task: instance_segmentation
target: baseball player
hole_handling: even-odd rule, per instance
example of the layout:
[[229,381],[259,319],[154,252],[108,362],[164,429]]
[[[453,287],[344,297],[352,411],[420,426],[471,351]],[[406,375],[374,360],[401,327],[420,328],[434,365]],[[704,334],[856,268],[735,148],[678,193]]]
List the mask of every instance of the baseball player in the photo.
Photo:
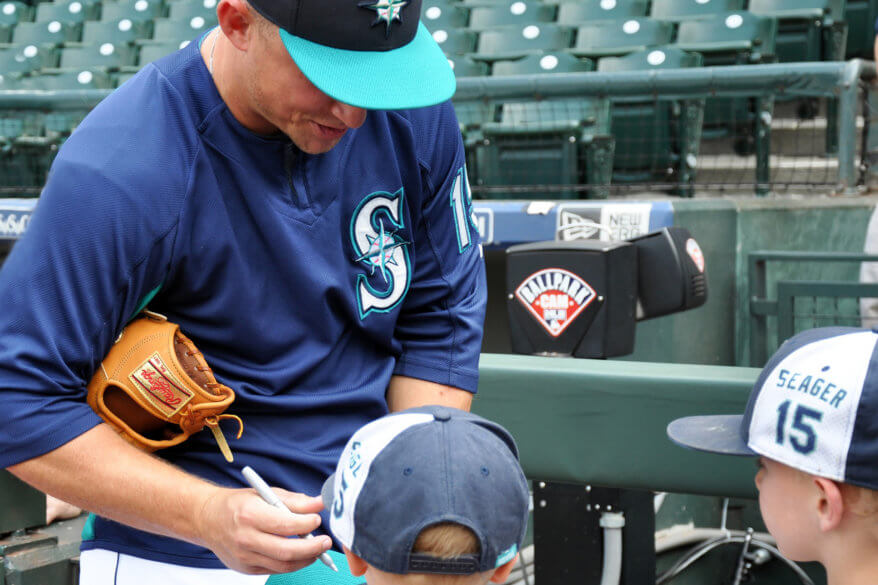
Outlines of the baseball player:
[[788,339],[769,360],[754,385],[744,415],[713,415],[686,417],[670,422],[667,431],[672,440],[685,447],[727,455],[758,457],[758,471],[755,477],[762,517],[780,552],[793,561],[819,561],[826,569],[828,585],[871,585],[878,582],[878,470],[878,427],[875,414],[878,407],[878,331],[848,327],[828,327],[804,331]]
[[[185,48],[146,67],[96,107],[59,151],[31,223],[0,271],[0,383],[0,465],[36,487],[94,513],[83,535],[81,574],[83,583],[265,583],[265,574],[285,573],[307,566],[332,545],[321,520],[320,488],[355,429],[389,412],[430,403],[468,409],[476,384],[486,298],[484,266],[472,215],[461,137],[449,99],[456,86],[448,63],[419,20],[420,0],[220,0],[217,7],[219,27]],[[86,386],[127,322],[146,300],[196,344],[219,381],[237,394],[228,412],[244,421],[244,435],[234,441],[235,424],[220,424],[235,454],[235,464],[226,463],[211,433],[197,432],[184,442],[151,455],[128,444],[86,404]],[[244,485],[239,469],[246,465],[258,471],[296,515],[279,513]]]

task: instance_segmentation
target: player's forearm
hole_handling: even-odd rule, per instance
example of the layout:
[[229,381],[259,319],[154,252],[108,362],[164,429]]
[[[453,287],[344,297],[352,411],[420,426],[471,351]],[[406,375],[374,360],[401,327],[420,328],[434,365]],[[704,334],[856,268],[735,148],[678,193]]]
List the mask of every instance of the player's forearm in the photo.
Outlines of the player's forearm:
[[386,398],[389,410],[395,412],[409,408],[431,404],[437,404],[470,411],[472,400],[472,393],[460,389],[423,380],[402,376],[393,376],[388,387]]
[[9,468],[10,472],[39,489],[92,512],[136,528],[201,544],[200,527],[200,513],[208,499],[220,489],[130,445],[105,424],[101,424],[55,450]]

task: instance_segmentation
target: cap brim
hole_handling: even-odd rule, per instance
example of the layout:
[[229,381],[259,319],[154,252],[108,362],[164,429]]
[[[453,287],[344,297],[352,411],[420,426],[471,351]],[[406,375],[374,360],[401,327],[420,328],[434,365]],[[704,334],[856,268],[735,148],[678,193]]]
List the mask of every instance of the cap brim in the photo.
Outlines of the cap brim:
[[671,440],[681,446],[701,451],[730,455],[747,456],[759,455],[749,448],[741,435],[741,426],[743,419],[743,415],[712,415],[687,417],[672,421],[667,428],[667,433]]
[[397,49],[386,51],[359,51],[338,49],[315,43],[292,35],[280,28],[281,39],[298,67],[313,84],[329,96],[341,102],[366,109],[389,110],[418,108],[441,103],[451,98],[456,88],[455,77],[446,57],[423,24],[419,23],[415,38],[409,43]]
[[326,510],[330,510],[332,507],[335,490],[335,474],[331,474],[324,483],[321,492],[321,497]]

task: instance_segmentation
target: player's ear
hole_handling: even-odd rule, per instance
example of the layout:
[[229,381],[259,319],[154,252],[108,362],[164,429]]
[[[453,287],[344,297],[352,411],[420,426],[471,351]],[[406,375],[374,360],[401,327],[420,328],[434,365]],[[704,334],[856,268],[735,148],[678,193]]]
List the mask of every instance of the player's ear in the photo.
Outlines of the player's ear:
[[515,557],[506,563],[495,569],[490,578],[490,582],[501,584],[507,580],[510,574],[512,569],[519,557],[517,553]]
[[217,15],[219,24],[225,37],[230,40],[233,45],[240,50],[246,50],[249,45],[249,34],[251,30],[251,24],[255,28],[254,17],[247,5],[243,0],[221,0],[217,7]]
[[364,575],[368,567],[367,563],[361,557],[350,551],[347,547],[343,547],[343,551],[346,557],[351,574],[358,577]]
[[818,495],[817,504],[817,510],[819,525],[821,531],[828,532],[837,528],[841,522],[844,512],[844,499],[840,487],[836,481],[820,477],[813,477],[812,480],[817,490]]

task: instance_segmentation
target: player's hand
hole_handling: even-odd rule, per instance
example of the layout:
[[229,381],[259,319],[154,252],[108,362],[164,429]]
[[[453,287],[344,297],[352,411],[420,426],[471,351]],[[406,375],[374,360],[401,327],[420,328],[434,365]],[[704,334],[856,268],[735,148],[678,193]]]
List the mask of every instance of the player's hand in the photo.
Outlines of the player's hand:
[[331,548],[331,538],[323,535],[310,539],[289,537],[306,535],[320,526],[321,518],[317,513],[324,507],[319,497],[312,497],[275,488],[275,492],[294,514],[287,514],[263,501],[254,490],[216,488],[204,503],[199,519],[198,533],[202,544],[212,550],[227,567],[243,573],[254,574],[272,574],[292,572],[309,565],[322,553]]

